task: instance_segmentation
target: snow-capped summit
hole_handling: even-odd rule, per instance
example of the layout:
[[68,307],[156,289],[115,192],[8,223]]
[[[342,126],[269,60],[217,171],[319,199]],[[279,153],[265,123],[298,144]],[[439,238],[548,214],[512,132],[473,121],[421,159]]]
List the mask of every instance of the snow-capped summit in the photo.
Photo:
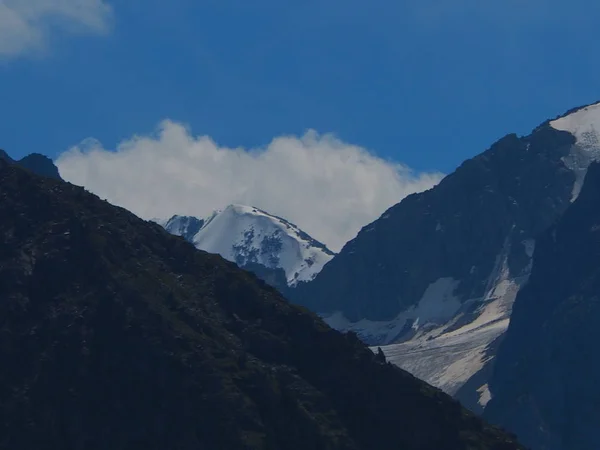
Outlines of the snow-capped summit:
[[568,132],[574,135],[577,139],[578,143],[585,144],[586,142],[597,146],[600,133],[600,102],[598,102],[570,112],[550,122],[550,125],[555,129]]
[[563,158],[564,165],[574,172],[576,176],[576,181],[573,188],[572,201],[576,199],[579,193],[589,165],[592,161],[596,161],[600,160],[600,102],[570,112],[563,116],[550,122],[550,126],[556,130],[568,132],[575,137],[576,143],[572,146],[568,155]]
[[241,267],[254,267],[261,266],[267,269],[282,270],[285,274],[287,285],[294,286],[299,282],[312,280],[323,267],[335,255],[325,245],[317,241],[286,220],[254,207],[239,205],[229,205],[225,209],[216,211],[205,220],[187,216],[175,216],[165,223],[160,223],[170,233],[182,236],[192,243],[199,249],[212,253],[216,253],[231,261],[235,262]]

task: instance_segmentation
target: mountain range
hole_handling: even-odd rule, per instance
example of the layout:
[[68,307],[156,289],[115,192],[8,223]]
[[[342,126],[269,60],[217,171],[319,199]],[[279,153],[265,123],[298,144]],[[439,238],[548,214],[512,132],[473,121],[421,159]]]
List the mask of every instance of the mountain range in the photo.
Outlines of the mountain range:
[[[538,242],[577,202],[589,165],[600,156],[600,103],[571,110],[555,119],[544,122],[527,136],[508,135],[474,158],[465,162],[437,186],[426,192],[410,196],[384,213],[381,218],[368,225],[334,257],[314,279],[294,284],[297,289],[285,290],[281,283],[270,281],[295,302],[319,313],[329,325],[339,330],[356,332],[365,343],[380,347],[390,361],[457,398],[468,407],[513,431],[534,449],[569,450],[573,444],[559,444],[570,427],[562,424],[559,431],[545,431],[541,436],[530,430],[552,430],[558,419],[569,415],[568,410],[557,408],[553,418],[535,417],[531,410],[545,407],[535,402],[548,393],[546,383],[528,384],[502,366],[495,370],[498,351],[506,361],[517,361],[519,353],[516,349],[526,350],[537,341],[536,354],[543,355],[542,343],[554,338],[546,333],[542,342],[526,337],[532,332],[528,320],[541,326],[540,317],[553,312],[544,305],[532,304],[529,319],[522,320],[518,337],[503,343],[512,318],[513,305],[522,287],[528,286]],[[523,412],[515,407],[521,397],[505,398],[508,386],[520,386],[521,395],[529,389],[538,394]],[[538,366],[525,362],[536,360],[529,354],[520,361],[521,370],[543,377]],[[566,387],[554,378],[554,390],[564,395]],[[573,348],[585,347],[587,340],[578,343],[570,339]],[[568,274],[557,272],[552,277],[559,282]]]
[[491,397],[487,382],[493,368],[494,357],[508,326],[515,297],[530,275],[537,237],[559,219],[579,193],[588,165],[600,155],[600,147],[596,130],[600,130],[600,103],[572,110],[555,120],[544,122],[528,136],[507,135],[481,154],[468,160],[429,191],[409,196],[385,212],[379,219],[363,228],[320,273],[311,283],[303,284],[290,294],[292,300],[317,312],[334,328],[355,331],[368,344],[380,345],[389,359],[419,377],[456,396],[472,409],[481,412]]
[[353,333],[343,334],[328,327],[318,316],[286,301],[274,288],[219,256],[200,251],[181,237],[172,236],[156,223],[147,222],[71,184],[37,175],[0,159],[0,333],[0,450],[138,450],[191,449],[348,450],[368,449],[439,450],[521,450],[514,438],[487,424],[445,394],[387,362],[382,352],[372,353]]
[[[230,205],[206,218],[178,216],[148,224],[67,184],[33,176],[17,167],[57,179],[51,161],[41,156],[16,162],[4,155],[5,193],[6,241],[0,249],[0,292],[6,285],[13,301],[2,312],[10,357],[15,358],[17,348],[32,349],[25,357],[51,361],[49,367],[30,362],[37,403],[48,416],[57,413],[43,389],[58,383],[56,350],[34,346],[38,328],[27,328],[41,318],[43,333],[63,346],[54,315],[77,324],[80,317],[93,336],[111,316],[98,316],[103,298],[116,296],[118,305],[110,308],[118,323],[134,327],[146,368],[162,364],[146,346],[179,356],[190,354],[170,345],[173,331],[189,346],[200,341],[212,351],[195,368],[226,381],[210,404],[227,411],[235,405],[252,405],[238,414],[223,413],[223,433],[242,432],[227,448],[295,448],[290,436],[299,436],[313,448],[393,448],[392,440],[402,448],[518,448],[513,439],[484,424],[449,398],[389,364],[394,365],[455,397],[468,409],[516,434],[521,442],[533,450],[590,450],[599,448],[600,390],[594,385],[600,371],[596,356],[600,315],[598,296],[600,285],[600,157],[600,102],[574,109],[537,127],[528,136],[507,135],[481,154],[465,162],[432,189],[405,198],[367,226],[336,255],[288,221],[251,206]],[[5,377],[0,386],[11,386],[5,417],[25,418],[23,423],[40,423],[74,449],[85,445],[61,403],[58,419],[49,422],[26,408],[31,385],[8,384]],[[81,249],[93,249],[89,262],[99,274],[93,280],[60,265],[76,257],[87,262]],[[125,347],[118,361],[135,360],[116,375],[97,358],[92,366],[117,378],[139,372],[133,348]],[[80,336],[64,330],[66,358],[78,371],[90,361],[73,356]],[[30,278],[37,255],[51,255],[55,247],[58,260],[40,266],[43,272],[53,265],[63,272]],[[127,448],[130,439],[147,449],[150,442],[120,431],[110,438]],[[152,378],[142,391],[168,379],[190,384],[189,379],[162,369],[162,381]],[[30,206],[44,201],[59,206],[66,222],[44,208],[29,211]],[[182,436],[181,447],[227,439],[221,434],[194,441]],[[118,329],[97,332],[116,343],[128,334]],[[51,294],[53,313],[34,305]],[[92,223],[102,231],[82,234],[79,223]],[[96,429],[87,409],[75,401],[85,416],[87,430]],[[186,385],[174,394],[206,400],[185,390]],[[53,382],[39,387],[37,371]],[[62,299],[70,299],[74,309],[63,309]],[[126,396],[126,408],[137,408],[137,403]],[[87,349],[87,331],[81,331],[83,349]],[[274,287],[294,304],[284,303]],[[89,317],[86,300],[95,308]],[[68,208],[84,211],[73,216]],[[357,339],[372,347],[370,353]],[[71,245],[73,235],[82,239]],[[226,264],[217,255],[236,264]]]

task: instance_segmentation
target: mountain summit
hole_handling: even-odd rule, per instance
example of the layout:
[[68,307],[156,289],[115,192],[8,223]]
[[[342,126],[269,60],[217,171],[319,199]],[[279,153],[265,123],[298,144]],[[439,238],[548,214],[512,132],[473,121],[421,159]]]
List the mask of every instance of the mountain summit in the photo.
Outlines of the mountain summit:
[[185,237],[199,249],[218,254],[246,269],[250,270],[277,287],[293,287],[298,283],[312,280],[323,267],[335,254],[324,245],[302,231],[295,225],[284,219],[270,214],[257,208],[243,205],[229,205],[225,209],[217,211],[205,220],[187,216],[174,216],[162,225],[171,233]]
[[545,122],[527,136],[507,135],[482,154],[468,160],[429,191],[411,195],[384,213],[379,219],[363,228],[320,273],[313,282],[301,286],[290,294],[294,301],[320,313],[335,328],[356,331],[364,341],[373,345],[394,344],[383,348],[388,358],[423,379],[462,399],[474,409],[482,408],[490,397],[486,383],[497,346],[508,326],[514,300],[519,290],[528,280],[537,237],[559,218],[577,197],[589,163],[600,156],[600,103],[574,110],[555,120]]
[[457,402],[372,353],[353,334],[343,335],[325,325],[317,316],[287,302],[273,288],[218,256],[199,251],[185,240],[108,203],[78,187],[32,174],[0,159],[0,329],[0,450],[163,450],[167,449],[288,450],[314,449],[319,450],[520,450],[514,440],[462,408]]

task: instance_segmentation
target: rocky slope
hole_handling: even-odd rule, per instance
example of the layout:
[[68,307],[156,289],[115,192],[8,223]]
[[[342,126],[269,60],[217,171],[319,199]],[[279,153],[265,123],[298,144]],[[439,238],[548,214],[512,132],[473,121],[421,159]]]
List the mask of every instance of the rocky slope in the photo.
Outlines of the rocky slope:
[[534,450],[595,450],[600,448],[600,389],[597,382],[600,377],[600,362],[597,345],[600,340],[600,164],[594,164],[590,168],[580,195],[557,224],[544,233],[538,240],[535,253],[532,272],[528,283],[517,296],[510,325],[499,351],[490,385],[493,398],[485,410],[486,417],[509,428],[518,434],[522,441]]
[[325,245],[317,241],[286,220],[256,208],[242,205],[230,205],[223,210],[217,211],[206,220],[185,216],[175,216],[162,225],[172,234],[183,236],[199,249],[218,254],[246,269],[252,271],[270,284],[284,291],[300,282],[311,281],[322,268],[334,255]]
[[218,256],[199,251],[183,239],[170,235],[157,224],[146,222],[70,184],[37,176],[0,160],[0,390],[0,450],[51,450],[280,449],[512,450],[520,448],[513,440],[468,412],[452,399],[371,353],[354,335],[343,335],[329,328],[316,316],[288,303],[272,288]]
[[291,294],[294,301],[320,313],[334,328],[355,330],[364,341],[373,345],[392,344],[383,350],[391,360],[420,377],[463,399],[474,409],[481,409],[490,398],[486,383],[496,349],[508,325],[515,296],[529,276],[536,237],[561,216],[577,195],[587,167],[600,153],[596,129],[600,129],[600,105],[572,110],[559,120],[544,122],[528,136],[507,135],[480,155],[465,162],[430,191],[410,196],[384,213],[380,218],[360,231],[310,284],[301,286]]

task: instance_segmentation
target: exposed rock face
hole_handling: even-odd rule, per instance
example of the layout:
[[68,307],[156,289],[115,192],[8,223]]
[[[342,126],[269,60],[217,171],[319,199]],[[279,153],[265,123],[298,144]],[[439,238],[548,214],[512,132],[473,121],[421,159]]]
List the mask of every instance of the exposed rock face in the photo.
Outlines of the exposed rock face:
[[499,350],[490,386],[493,397],[485,411],[485,416],[517,433],[522,442],[534,450],[595,450],[600,448],[600,386],[600,362],[598,350],[600,339],[600,165],[594,164],[590,168],[579,196],[556,225],[549,229],[538,240],[535,252],[532,272],[528,283],[520,292],[515,303],[510,326]]
[[36,176],[0,160],[0,402],[0,450],[79,450],[252,449],[293,450],[297,449],[510,450],[521,448],[509,437],[464,410],[457,402],[373,354],[353,334],[343,335],[327,327],[317,316],[288,303],[272,288],[218,256],[201,252],[185,241],[70,184]]

